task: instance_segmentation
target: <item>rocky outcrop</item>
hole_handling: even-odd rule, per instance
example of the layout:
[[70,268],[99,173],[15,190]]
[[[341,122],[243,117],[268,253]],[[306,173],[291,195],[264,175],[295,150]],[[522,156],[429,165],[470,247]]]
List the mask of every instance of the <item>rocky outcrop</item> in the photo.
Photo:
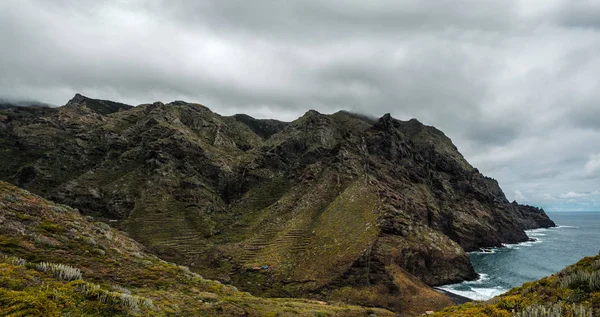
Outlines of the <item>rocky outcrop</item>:
[[126,104],[105,100],[94,99],[86,97],[80,94],[76,94],[67,104],[66,107],[72,106],[75,107],[85,107],[99,114],[103,115],[107,115],[115,112],[127,110],[133,107]]
[[556,225],[546,214],[543,209],[532,206],[519,204],[513,200],[512,205],[516,213],[520,213],[521,226],[524,230],[540,228],[545,228],[556,227]]
[[[416,278],[430,286],[476,278],[465,251],[528,240],[524,229],[552,226],[552,222],[541,210],[508,202],[495,180],[485,177],[468,163],[445,134],[416,120],[400,121],[386,115],[377,120],[345,112],[326,115],[311,111],[291,123],[256,119],[242,115],[223,117],[201,105],[182,102],[146,104],[131,108],[115,103],[77,96],[64,107],[43,110],[14,108],[0,111],[0,148],[1,152],[0,177],[40,194],[74,206],[89,215],[108,220],[157,253],[213,278],[233,283],[254,293],[275,296],[312,296],[318,298],[347,298],[352,302],[365,304],[377,297],[376,305],[397,309],[416,303],[403,296],[410,288],[419,288]],[[432,309],[448,303],[430,294]]]
[[264,139],[268,139],[268,138],[284,129],[288,124],[288,123],[276,120],[268,119],[256,119],[250,116],[243,114],[237,114],[232,117],[248,126],[252,131]]

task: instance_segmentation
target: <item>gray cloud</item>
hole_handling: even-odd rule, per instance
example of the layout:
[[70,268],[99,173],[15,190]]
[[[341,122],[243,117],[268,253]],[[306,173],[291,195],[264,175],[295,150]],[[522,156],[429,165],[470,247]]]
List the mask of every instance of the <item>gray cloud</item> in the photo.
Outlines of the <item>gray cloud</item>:
[[529,203],[555,209],[600,208],[597,196],[562,198],[565,193],[591,193],[600,189],[600,178],[588,161],[600,151],[593,146],[600,143],[600,78],[600,49],[599,6],[593,1],[489,1],[471,0],[426,2],[417,0],[369,2],[332,0],[282,1],[140,1],[75,1],[9,0],[0,2],[0,98],[35,100],[62,105],[76,93],[134,104],[178,99],[199,102],[222,114],[247,113],[254,116],[292,120],[311,108],[328,114],[343,109],[378,116],[388,112],[401,119],[417,118],[424,123],[436,126],[452,138],[466,158],[485,173],[499,180],[509,198],[527,197]]
[[591,28],[600,29],[600,5],[597,1],[589,0],[579,0],[571,2],[560,7],[557,15],[559,22],[563,25],[568,27]]
[[242,0],[228,1],[204,1],[194,4],[184,0],[166,2],[159,1],[150,6],[152,13],[158,9],[162,11],[167,7],[166,14],[186,24],[191,22],[210,27],[215,31],[224,30],[244,34],[249,33],[287,41],[291,39],[305,41],[327,40],[349,35],[374,37],[396,35],[407,36],[414,32],[445,30],[449,28],[494,30],[512,27],[509,17],[516,15],[511,5],[516,1],[507,1],[503,3],[486,3],[470,0],[453,1],[445,0],[427,4],[417,0],[398,1],[386,0],[374,2],[333,0],[323,1],[314,0],[290,2],[263,0],[254,1],[250,7],[247,2]]

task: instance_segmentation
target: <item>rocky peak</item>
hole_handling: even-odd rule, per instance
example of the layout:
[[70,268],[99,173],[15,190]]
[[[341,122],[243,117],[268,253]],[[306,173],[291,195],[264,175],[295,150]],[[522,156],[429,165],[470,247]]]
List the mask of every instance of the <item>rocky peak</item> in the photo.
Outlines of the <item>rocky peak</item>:
[[321,113],[313,109],[311,109],[307,111],[303,116],[304,117],[316,116],[320,116],[321,114]]
[[151,110],[158,108],[164,108],[165,104],[159,101],[155,101],[157,102],[154,102],[148,106],[148,109]]
[[391,115],[390,113],[385,113],[373,126],[373,128],[377,130],[386,131],[390,132],[391,131],[396,127],[398,126],[398,120],[394,119]]
[[133,108],[133,106],[121,103],[111,101],[107,100],[93,99],[82,95],[78,93],[64,106],[67,107],[85,107],[100,115],[107,115],[115,112],[124,111]]
[[262,138],[267,139],[273,135],[283,130],[289,123],[271,119],[257,119],[245,114],[235,114],[233,118],[249,127],[252,131]]
[[170,105],[179,106],[183,106],[188,104],[187,102],[179,100],[175,100],[177,101],[174,101],[168,104]]
[[292,129],[301,129],[305,130],[308,129],[312,129],[329,128],[331,120],[329,116],[322,114],[315,110],[308,110],[304,115],[297,119],[292,122],[288,127]]
[[84,96],[79,93],[76,93],[74,97],[70,100],[69,100],[68,104],[79,104],[84,102],[90,99],[90,98]]
[[356,120],[361,121],[371,126],[377,121],[377,118],[364,114],[357,113],[344,110],[340,110],[332,115],[332,117],[342,118],[347,119],[343,121]]

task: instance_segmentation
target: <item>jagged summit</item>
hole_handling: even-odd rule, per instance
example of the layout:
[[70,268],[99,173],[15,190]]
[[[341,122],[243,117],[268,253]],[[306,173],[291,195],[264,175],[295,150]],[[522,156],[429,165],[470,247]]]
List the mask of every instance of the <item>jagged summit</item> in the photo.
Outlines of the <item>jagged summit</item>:
[[321,113],[316,110],[312,109],[309,109],[309,110],[305,112],[305,113],[302,117],[306,116],[321,115]]
[[189,102],[178,100],[171,102],[168,104],[178,106],[187,105],[188,103]]
[[86,101],[91,99],[80,94],[81,93],[76,93],[72,99],[70,99],[68,103],[74,103],[78,104]]
[[[452,143],[441,131],[414,120],[406,121],[396,120],[388,114],[373,120],[343,111],[329,115],[311,111],[291,122],[257,119],[245,115],[221,116],[202,106],[178,102],[168,104],[115,107],[118,103],[78,97],[73,104],[83,111],[62,113],[34,111],[26,116],[17,116],[10,110],[0,111],[0,115],[11,119],[0,122],[0,178],[42,195],[74,206],[86,214],[109,220],[154,252],[212,278],[232,283],[255,294],[279,297],[302,296],[387,307],[395,310],[443,307],[451,302],[427,286],[477,278],[465,251],[528,240],[525,229],[554,226],[544,212],[508,202],[497,182],[483,175],[469,164]],[[109,109],[108,116],[97,109]],[[269,270],[256,270],[265,265]],[[410,298],[423,298],[417,303]]]
[[350,111],[345,110],[341,110],[331,115],[334,116],[342,116],[347,118],[358,119],[367,123],[371,125],[372,125],[376,122],[377,118],[373,116],[368,115]]
[[121,103],[111,101],[107,100],[93,99],[82,95],[77,92],[74,97],[64,106],[67,107],[79,107],[84,106],[97,113],[103,115],[107,115],[115,112],[127,110],[133,108],[133,106]]
[[283,130],[289,123],[277,120],[271,119],[257,119],[245,114],[237,114],[232,117],[242,123],[246,125],[255,133],[263,139],[267,139],[273,135]]

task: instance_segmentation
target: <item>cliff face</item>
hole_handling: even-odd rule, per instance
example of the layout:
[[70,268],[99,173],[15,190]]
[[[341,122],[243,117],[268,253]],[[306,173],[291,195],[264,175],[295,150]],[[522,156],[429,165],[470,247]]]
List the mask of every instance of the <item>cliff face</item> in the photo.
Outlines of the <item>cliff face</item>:
[[[313,110],[291,123],[256,119],[243,115],[223,117],[200,105],[182,102],[146,104],[131,108],[78,95],[64,107],[43,110],[14,108],[0,111],[0,178],[78,208],[89,215],[109,220],[155,252],[213,278],[229,281],[255,293],[276,296],[303,296],[344,299],[354,303],[385,306],[398,310],[410,306],[406,299],[428,288],[420,283],[435,285],[476,278],[465,251],[527,240],[524,229],[554,226],[542,210],[508,202],[496,181],[484,176],[467,162],[443,133],[416,120],[400,121],[386,115],[376,121],[345,112],[325,116]],[[432,307],[449,304],[446,300],[428,292]],[[268,270],[253,270],[267,264]]]

